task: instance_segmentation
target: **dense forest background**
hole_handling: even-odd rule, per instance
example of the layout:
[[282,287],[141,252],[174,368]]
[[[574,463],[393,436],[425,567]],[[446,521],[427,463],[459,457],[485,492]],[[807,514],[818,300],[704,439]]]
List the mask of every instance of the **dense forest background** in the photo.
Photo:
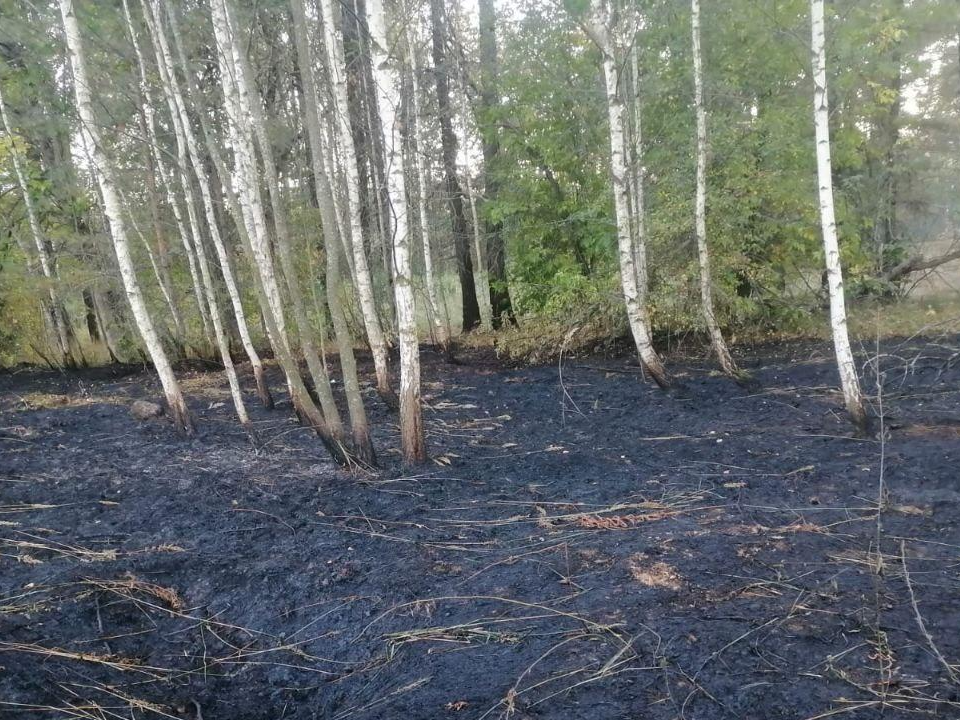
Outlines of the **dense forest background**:
[[[429,2],[411,6],[410,40],[418,80],[424,189],[445,323],[459,331],[464,307],[449,184],[445,178],[436,84],[440,75],[447,82],[463,215],[483,328],[491,327],[490,291],[508,291],[517,324],[500,343],[526,353],[527,336],[554,333],[557,342],[575,325],[593,339],[626,333],[618,280],[604,92],[599,52],[576,21],[577,7],[527,0],[494,8],[496,97],[484,97],[489,66],[478,31],[477,7],[439,2],[443,22],[439,68],[434,54]],[[705,99],[709,131],[707,216],[718,319],[735,337],[813,330],[825,315],[811,102],[808,3],[804,0],[732,0],[704,5],[702,23]],[[954,0],[840,0],[829,4],[827,46],[836,205],[848,300],[902,297],[922,276],[920,263],[957,250],[960,185],[960,31]],[[0,79],[9,124],[0,140],[0,365],[61,361],[50,351],[49,286],[54,284],[76,344],[76,362],[139,359],[141,344],[128,315],[72,97],[71,75],[56,3],[3,0],[0,4]],[[148,63],[146,85],[142,85],[132,40],[120,2],[77,4],[102,138],[116,164],[134,238],[133,251],[150,307],[156,310],[167,344],[175,355],[210,355],[187,264],[146,136],[145,108],[152,103],[158,147],[170,166],[177,164],[173,136],[137,3],[131,3],[134,27]],[[636,42],[639,59],[652,324],[660,336],[701,331],[694,232],[695,118],[688,2],[643,0]],[[261,96],[301,284],[308,294],[311,321],[326,329],[319,214],[303,116],[302,86],[287,1],[270,0],[236,5],[242,37]],[[220,128],[226,123],[209,10],[204,2],[176,3],[185,51],[198,91],[189,112]],[[351,105],[356,118],[369,114],[370,75],[359,60],[367,31],[362,0],[349,0],[340,9]],[[30,191],[55,267],[52,281],[40,274],[10,156],[19,146]],[[362,171],[364,223],[377,223],[377,156],[383,154],[364,123],[354,121],[354,138]],[[390,253],[381,237],[367,248],[380,311],[391,317]],[[433,330],[427,319],[422,251],[413,252],[415,292],[423,337]],[[488,238],[503,237],[506,277],[488,284]],[[257,304],[247,265],[235,263],[252,318]],[[362,338],[360,314],[346,286],[347,319]],[[159,278],[182,315],[182,328],[174,326]],[[226,242],[239,255],[237,233],[224,221]],[[258,345],[266,344],[260,322],[250,323]],[[219,184],[212,161],[206,156],[211,182]],[[225,218],[222,193],[213,193]]]

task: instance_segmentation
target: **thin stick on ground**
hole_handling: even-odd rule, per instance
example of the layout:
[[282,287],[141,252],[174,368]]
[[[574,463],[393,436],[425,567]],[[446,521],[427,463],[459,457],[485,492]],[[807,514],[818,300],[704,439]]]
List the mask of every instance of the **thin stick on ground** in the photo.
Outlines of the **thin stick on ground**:
[[932,653],[942,665],[953,682],[960,685],[960,679],[954,666],[950,664],[939,649],[931,634],[928,630],[920,610],[907,564],[905,550],[905,541],[901,539],[900,548],[901,552],[900,557],[904,575],[904,579],[909,595],[914,614],[918,627]]

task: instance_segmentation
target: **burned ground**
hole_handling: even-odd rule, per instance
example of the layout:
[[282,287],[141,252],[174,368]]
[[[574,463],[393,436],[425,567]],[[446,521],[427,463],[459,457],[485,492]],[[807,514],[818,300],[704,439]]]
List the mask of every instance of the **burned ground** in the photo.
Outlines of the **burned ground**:
[[[761,384],[749,390],[709,373],[705,362],[673,360],[686,387],[668,395],[643,382],[638,369],[623,359],[570,359],[562,366],[508,369],[474,359],[455,366],[427,357],[424,393],[432,463],[416,471],[352,476],[333,467],[315,438],[289,420],[289,405],[253,412],[260,440],[255,445],[237,428],[220,374],[187,373],[185,384],[201,429],[196,439],[182,440],[162,421],[138,423],[128,415],[132,400],[158,398],[156,378],[131,367],[70,374],[23,372],[0,377],[0,709],[35,717],[325,718],[653,718],[896,718],[917,713],[960,718],[960,614],[959,370],[952,337],[945,343],[889,342],[880,354],[886,436],[854,439],[840,411],[829,346],[802,344],[744,351],[741,361]],[[369,391],[383,465],[396,464],[397,429]],[[863,358],[866,386],[873,392],[877,363]],[[881,472],[886,486],[878,523]]]

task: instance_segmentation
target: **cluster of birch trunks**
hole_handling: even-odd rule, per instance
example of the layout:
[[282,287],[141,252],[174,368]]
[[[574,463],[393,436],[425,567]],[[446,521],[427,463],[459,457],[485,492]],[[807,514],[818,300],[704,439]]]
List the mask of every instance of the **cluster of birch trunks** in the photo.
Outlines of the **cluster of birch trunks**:
[[[239,423],[251,426],[228,337],[235,327],[262,403],[270,407],[273,399],[244,307],[242,290],[222,223],[232,222],[250,269],[263,325],[299,421],[315,431],[336,461],[347,467],[377,464],[353,349],[360,338],[371,348],[379,396],[399,411],[403,458],[410,463],[426,456],[420,394],[419,336],[412,264],[412,224],[420,227],[425,291],[421,299],[434,337],[444,345],[450,340],[432,262],[431,240],[423,196],[405,187],[413,178],[422,189],[426,181],[421,152],[419,61],[415,48],[421,33],[418,2],[365,0],[365,51],[372,73],[371,97],[383,159],[384,212],[377,222],[388,251],[395,316],[387,327],[375,299],[361,176],[350,101],[340,6],[332,0],[289,0],[302,100],[300,110],[316,191],[325,268],[325,301],[337,351],[347,417],[339,410],[324,354],[324,334],[313,325],[300,281],[265,113],[233,0],[205,0],[222,90],[224,127],[211,127],[207,113],[195,111],[200,95],[180,31],[177,8],[167,0],[122,0],[121,10],[138,69],[142,132],[147,145],[148,181],[169,206],[188,266],[202,327],[222,360]],[[638,13],[609,0],[593,0],[577,20],[601,53],[608,111],[610,160],[621,284],[629,325],[642,364],[660,386],[669,387],[671,377],[653,345],[648,305],[648,269],[645,243],[640,78],[636,39],[641,20]],[[101,133],[83,36],[72,0],[58,0],[84,147],[96,182],[127,301],[144,348],[161,381],[171,417],[184,432],[193,432],[193,421],[155,318],[145,299],[130,243],[142,232],[133,222],[118,180],[117,166]],[[822,224],[833,336],[847,408],[854,423],[862,428],[867,422],[847,333],[840,262],[834,216],[825,64],[823,0],[811,0],[812,95]],[[722,371],[736,377],[742,374],[729,351],[714,312],[705,216],[708,129],[703,97],[699,0],[691,0],[697,149],[695,223],[703,320]],[[33,235],[36,272],[50,279],[54,266],[15,150],[12,155]],[[496,67],[493,2],[480,0],[481,52],[487,67]],[[482,305],[489,323],[491,298],[486,282],[472,283],[462,285],[465,319]],[[70,331],[51,283],[49,315],[61,354],[70,356]],[[149,254],[173,326],[183,328],[184,320],[168,276]],[[341,290],[351,284],[362,321],[363,338],[354,337]],[[449,97],[442,72],[436,79],[442,134],[451,133]],[[399,353],[399,390],[392,388],[388,350],[394,322]],[[159,116],[175,140],[175,160],[160,151]],[[479,264],[482,257],[473,189],[468,187]],[[431,15],[442,22],[443,2],[431,0]],[[10,122],[0,94],[3,127],[10,133]],[[434,59],[445,50],[434,35]],[[207,163],[212,163],[219,182],[214,188]]]
[[[653,345],[647,302],[648,276],[644,228],[642,139],[636,33],[642,19],[636,14],[632,18],[612,0],[592,0],[580,25],[601,51],[608,109],[611,171],[614,196],[622,289],[631,330],[642,363],[661,387],[669,386],[670,379]],[[821,223],[826,265],[832,335],[846,408],[857,430],[866,432],[868,422],[848,334],[833,194],[825,47],[824,0],[810,0],[813,107]],[[703,80],[700,29],[700,0],[690,0],[697,143],[695,226],[700,275],[701,307],[711,346],[724,372],[732,376],[741,375],[724,340],[714,309],[705,216],[706,212],[707,121],[703,97]]]

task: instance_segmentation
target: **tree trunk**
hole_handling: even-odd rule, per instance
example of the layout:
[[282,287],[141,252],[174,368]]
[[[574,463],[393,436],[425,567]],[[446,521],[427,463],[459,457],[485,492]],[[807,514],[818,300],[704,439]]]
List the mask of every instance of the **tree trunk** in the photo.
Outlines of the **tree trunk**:
[[[229,345],[217,296],[215,278],[210,269],[206,254],[203,248],[198,219],[192,210],[191,224],[195,229],[196,251],[206,302],[210,312],[215,341],[223,363],[235,409],[241,425],[249,431],[251,427]],[[158,0],[151,0],[149,24],[159,52],[158,63],[164,87],[171,101],[171,119],[181,156],[189,156],[191,165],[196,169],[198,162],[195,144],[191,142],[192,134],[188,137],[189,121],[185,116],[182,96],[177,85],[172,58],[163,28],[163,19]],[[181,183],[187,190],[188,213],[194,204],[187,166],[180,166]],[[205,187],[202,174],[198,172],[197,176],[202,192]],[[216,224],[210,224],[210,236],[218,235]],[[141,59],[141,70],[145,69]]]
[[430,318],[440,346],[445,349],[449,341],[449,328],[446,321],[446,314],[441,304],[434,266],[427,206],[427,194],[429,185],[424,158],[425,149],[427,144],[422,132],[422,113],[420,99],[419,65],[414,37],[409,24],[405,28],[405,38],[410,56],[411,94],[410,122],[411,126],[410,131],[414,141],[412,149],[418,188],[417,201],[424,267],[424,272]]
[[[274,156],[267,133],[262,104],[246,55],[241,51],[238,83],[243,83],[250,102],[252,124],[265,174],[276,236],[275,243],[296,326],[302,352],[331,434],[341,441],[343,434],[342,423],[332,390],[329,378],[319,356],[316,334],[308,318],[291,247],[290,235],[282,200]],[[237,27],[236,19],[228,2],[224,2],[231,26]]]
[[321,0],[322,21],[327,59],[327,67],[332,86],[334,113],[336,122],[338,149],[346,181],[346,196],[344,203],[350,230],[349,234],[357,292],[364,324],[371,349],[376,372],[378,393],[390,407],[395,407],[397,403],[389,382],[389,361],[386,343],[376,307],[371,276],[365,252],[364,235],[362,220],[359,174],[350,118],[342,39],[338,31],[333,0]]
[[325,151],[320,122],[320,110],[306,15],[303,0],[290,0],[297,54],[304,100],[304,113],[313,173],[316,182],[317,198],[321,217],[323,240],[326,257],[326,292],[327,304],[337,343],[355,451],[360,459],[369,464],[375,464],[375,455],[370,436],[368,422],[359,384],[353,347],[353,340],[344,316],[341,298],[341,277],[339,265],[341,250],[341,226],[324,157]]
[[[151,148],[154,162],[166,191],[167,198],[173,212],[186,258],[194,292],[194,298],[200,314],[204,337],[208,341],[212,335],[210,319],[210,311],[203,288],[201,276],[198,270],[197,257],[200,240],[196,227],[187,228],[177,201],[173,182],[167,171],[161,155],[152,112],[145,117],[147,134],[146,138]],[[148,96],[148,85],[146,67],[139,45],[133,30],[132,21],[128,21],[128,27],[132,38],[140,72],[141,95],[146,103]],[[182,183],[187,161],[186,151],[178,137],[177,150],[177,163],[180,170],[181,188],[185,204],[189,207],[192,201],[192,190],[189,183]],[[169,93],[164,93],[172,121],[176,118],[176,108]],[[150,29],[151,25],[149,13],[145,0],[141,0],[145,19]],[[155,51],[158,67],[163,75],[163,64],[159,48],[155,46]],[[125,11],[128,16],[129,11],[124,2]],[[153,37],[154,45],[158,38]]]
[[201,289],[201,282],[197,267],[197,261],[194,242],[185,223],[179,202],[176,196],[175,184],[161,156],[159,145],[155,132],[148,139],[151,145],[154,160],[168,204],[171,208],[187,261],[189,271],[193,285],[195,302],[199,311],[205,337],[209,335],[209,309],[206,303],[205,296]]
[[[174,329],[172,333],[166,328],[168,338],[174,346],[177,354],[182,352],[178,322],[177,321],[179,314],[175,304],[172,289],[164,280],[157,256],[145,235],[136,220],[134,214],[128,212],[129,223],[144,249],[153,274],[167,307],[174,322]],[[122,189],[118,191],[122,205],[129,208],[130,204],[125,193]]]
[[[266,325],[275,352],[281,344],[289,347],[282,301],[274,265],[260,187],[260,173],[255,150],[255,143],[250,119],[254,116],[253,101],[243,78],[241,49],[236,28],[231,24],[225,0],[213,0],[211,4],[214,30],[220,59],[229,137],[235,160],[234,178],[253,255],[254,266],[259,275],[274,323]],[[271,326],[278,334],[272,335]]]
[[53,328],[56,341],[56,349],[60,364],[70,367],[77,365],[71,351],[69,322],[55,285],[56,277],[54,259],[47,240],[43,234],[26,178],[25,172],[20,160],[19,150],[13,134],[13,127],[8,117],[1,89],[0,90],[0,118],[4,131],[11,143],[11,155],[16,178],[23,198],[29,226],[34,242],[42,274],[48,285],[48,294],[50,302],[49,315]]
[[[882,89],[892,93],[893,101],[881,104],[883,112],[877,120],[870,138],[875,144],[877,154],[875,172],[879,181],[876,190],[878,207],[875,221],[876,229],[875,248],[878,272],[881,276],[888,270],[887,257],[890,251],[896,252],[900,244],[900,237],[898,215],[899,170],[897,166],[897,150],[900,138],[903,82],[903,54],[902,39],[896,37],[891,40],[890,57],[883,62],[894,68],[890,86],[882,85]],[[904,0],[895,0],[896,15],[902,15],[904,11]]]
[[175,333],[174,341],[179,352],[183,352],[185,329],[169,270],[169,258],[160,218],[154,157],[155,141],[154,112],[148,84],[145,64],[127,0],[122,0],[122,9],[128,33],[135,52],[139,71],[139,104],[137,118],[141,137],[148,144],[141,144],[141,153],[145,168],[145,182],[148,204],[153,232],[157,248],[157,256],[156,260],[148,241],[143,237],[143,243],[146,248],[163,294],[168,303],[174,325]]
[[626,159],[626,125],[624,104],[621,92],[621,60],[617,58],[609,27],[609,13],[605,0],[591,0],[590,18],[585,28],[602,53],[607,105],[611,154],[611,174],[613,187],[621,281],[628,319],[641,362],[660,387],[668,387],[670,382],[660,358],[653,347],[647,304],[646,246],[640,242],[635,245],[631,235],[630,192]]
[[450,105],[449,74],[445,48],[448,37],[443,0],[430,0],[432,51],[437,92],[446,198],[450,206],[458,276],[461,290],[462,330],[467,333],[479,326],[481,319],[473,272],[473,266],[463,205],[463,194],[457,175],[457,138],[453,130],[452,110]]
[[812,53],[814,89],[814,115],[820,210],[830,307],[831,326],[837,361],[846,407],[852,421],[859,432],[867,432],[868,422],[848,335],[842,272],[834,211],[825,48],[824,0],[811,0]]
[[464,141],[461,147],[465,193],[470,212],[474,251],[474,273],[478,304],[481,317],[481,327],[487,331],[492,327],[492,311],[483,235],[479,222],[476,199],[471,177],[471,165],[467,145],[470,129],[470,110],[467,90],[468,80],[465,67],[458,61],[462,92],[460,96],[460,113],[464,136]]
[[78,113],[88,138],[92,153],[93,167],[100,189],[115,251],[126,294],[139,331],[162,384],[171,415],[176,425],[188,434],[193,432],[193,424],[179,385],[162,345],[142,294],[130,250],[113,168],[108,159],[99,134],[99,125],[94,115],[90,92],[90,82],[86,67],[79,27],[74,11],[72,0],[59,0],[60,7],[74,81],[74,91]]
[[[363,122],[359,127],[355,124],[353,128],[356,134],[361,187],[369,187],[367,201],[367,228],[369,233],[368,250],[371,254],[379,246],[383,271],[386,279],[387,317],[383,319],[384,329],[395,327],[396,312],[393,285],[393,253],[387,229],[390,225],[385,153],[379,126],[380,120],[377,108],[374,73],[370,60],[369,35],[365,5],[362,0],[353,0],[351,6],[356,34],[356,57],[345,56],[349,74],[352,70],[355,81],[355,105],[357,109],[356,117],[362,118]],[[368,167],[364,179],[364,161]],[[345,35],[349,23],[344,26]],[[364,185],[365,178],[370,184]]]
[[82,289],[82,298],[84,303],[85,313],[85,321],[89,339],[93,343],[98,343],[102,342],[102,336],[99,329],[97,316],[92,291],[88,288]]
[[[712,287],[712,279],[706,233],[706,191],[707,145],[706,115],[703,93],[703,77],[700,30],[700,0],[691,0],[691,23],[695,93],[695,104],[697,127],[695,225],[699,266],[702,311],[713,351],[717,357],[723,372],[732,377],[739,376],[739,370],[728,349],[715,314]],[[639,127],[639,99],[637,101],[637,127]],[[635,63],[635,85],[638,80]],[[636,58],[635,45],[633,53]]]
[[[497,125],[489,119],[499,107],[499,65],[496,38],[496,10],[494,0],[478,0],[480,55],[481,106],[485,122],[490,124],[481,129],[483,140],[484,175],[484,191],[485,203],[497,200],[499,185],[496,174],[500,148]],[[484,219],[484,233],[487,245],[487,269],[493,328],[499,328],[505,318],[510,322],[516,323],[510,296],[506,271],[506,258],[502,224],[488,218]]]
[[[228,120],[228,131],[237,167],[233,176],[238,186],[238,193],[228,188],[228,175],[210,134],[204,126],[208,148],[221,176],[244,249],[253,264],[253,280],[260,302],[261,315],[267,334],[271,339],[277,359],[284,373],[294,409],[301,422],[314,430],[337,463],[351,467],[358,461],[341,440],[333,434],[322,412],[314,403],[305,385],[286,338],[285,330],[279,324],[275,309],[279,300],[276,281],[266,242],[265,222],[255,181],[257,177],[252,138],[244,121],[250,116],[249,97],[244,96],[243,82],[238,82],[240,72],[236,28],[230,26],[229,17],[223,0],[214,0],[211,4],[218,56],[221,63],[225,104]],[[273,288],[268,291],[268,281]]]
[[392,237],[394,284],[400,348],[400,420],[402,455],[406,463],[418,463],[426,459],[420,392],[420,362],[409,244],[400,109],[401,105],[402,65],[387,55],[388,41],[382,0],[367,0],[368,23],[371,36],[370,46],[380,121],[382,128],[383,146],[385,151],[391,225],[387,229],[387,238]]
[[[250,362],[261,403],[268,408],[273,408],[273,400],[266,379],[262,361],[251,337],[243,306],[238,284],[223,237],[214,199],[222,194],[211,190],[205,165],[202,160],[197,140],[186,109],[185,99],[177,82],[175,68],[162,31],[162,23],[157,15],[157,37],[161,44],[159,48],[158,63],[161,67],[161,77],[166,79],[173,102],[172,110],[181,121],[174,125],[182,130],[188,154],[201,194],[208,228],[231,304],[241,343]],[[179,61],[188,82],[187,90],[190,96],[197,97],[197,90],[187,70],[187,65],[176,17],[171,7],[167,5],[168,17]],[[199,116],[204,137],[209,137],[204,117],[201,112]],[[176,201],[171,194],[171,204]],[[162,171],[163,165],[158,163]]]

